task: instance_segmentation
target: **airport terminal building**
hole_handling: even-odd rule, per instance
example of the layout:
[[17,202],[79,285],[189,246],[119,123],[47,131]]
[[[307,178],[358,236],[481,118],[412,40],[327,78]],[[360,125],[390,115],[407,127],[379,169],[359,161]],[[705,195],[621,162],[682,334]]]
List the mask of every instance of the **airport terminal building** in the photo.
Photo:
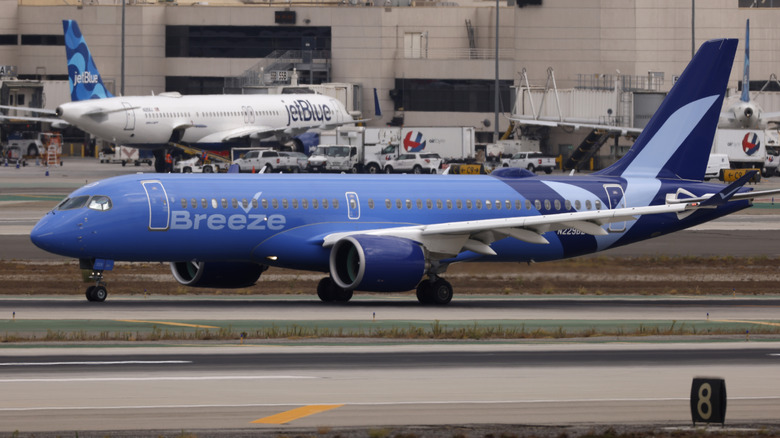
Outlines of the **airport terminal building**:
[[[666,92],[691,58],[693,47],[711,38],[740,38],[740,45],[728,87],[741,90],[745,21],[751,19],[751,90],[780,90],[780,84],[769,76],[780,72],[780,1],[714,0],[695,2],[672,0],[467,0],[445,1],[411,0],[173,0],[128,0],[124,9],[120,0],[0,0],[0,72],[26,79],[68,80],[61,19],[77,20],[107,85],[119,94],[121,85],[123,8],[125,28],[125,95],[178,91],[183,94],[256,92],[266,86],[287,83],[295,70],[300,84],[334,82],[358,85],[353,104],[371,126],[402,123],[409,126],[475,126],[482,141],[490,141],[494,130],[495,82],[498,67],[500,113],[498,129],[505,131],[516,99],[515,88],[526,79],[532,90],[549,85],[552,77],[558,90],[614,91],[617,86],[636,94]],[[587,117],[626,120],[636,116],[632,104],[618,93],[603,103],[582,99],[564,99],[564,112],[588,111]],[[576,141],[563,132],[550,146],[552,154]],[[767,101],[762,103],[767,111],[777,107],[768,92]],[[60,99],[49,95],[45,107],[55,107]],[[382,115],[375,114],[375,91]]]

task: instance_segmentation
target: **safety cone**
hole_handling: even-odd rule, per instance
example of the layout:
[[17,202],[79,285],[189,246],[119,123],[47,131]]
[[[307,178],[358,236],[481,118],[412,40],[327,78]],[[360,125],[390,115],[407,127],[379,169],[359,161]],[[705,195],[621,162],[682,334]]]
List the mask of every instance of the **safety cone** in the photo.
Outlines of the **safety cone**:
[[252,170],[253,175],[255,172],[255,168],[253,165]]

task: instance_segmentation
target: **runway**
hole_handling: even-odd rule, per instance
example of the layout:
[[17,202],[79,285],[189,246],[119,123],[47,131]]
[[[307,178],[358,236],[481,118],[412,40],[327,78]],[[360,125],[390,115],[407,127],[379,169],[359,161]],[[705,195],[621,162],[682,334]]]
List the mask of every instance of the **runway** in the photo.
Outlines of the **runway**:
[[729,394],[728,424],[776,423],[776,405],[780,399],[775,371],[780,360],[780,343],[724,345],[697,344],[635,345],[441,345],[377,347],[373,346],[287,347],[129,348],[106,353],[104,349],[78,349],[74,351],[4,351],[1,384],[9,396],[0,401],[0,421],[8,430],[33,431],[118,431],[139,430],[282,430],[423,425],[492,424],[654,424],[684,426],[690,423],[689,393],[692,377],[704,375],[725,378]]

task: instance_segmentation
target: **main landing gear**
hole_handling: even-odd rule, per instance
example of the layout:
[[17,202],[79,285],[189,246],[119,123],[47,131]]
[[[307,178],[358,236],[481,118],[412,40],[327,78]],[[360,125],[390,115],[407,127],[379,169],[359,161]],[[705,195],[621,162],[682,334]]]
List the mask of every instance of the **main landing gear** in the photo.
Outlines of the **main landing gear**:
[[451,284],[446,280],[437,276],[431,276],[431,278],[421,281],[417,287],[416,293],[418,300],[421,304],[427,304],[446,305],[453,299],[453,289]]
[[93,302],[103,302],[107,297],[107,289],[103,283],[103,270],[96,270],[92,272],[89,278],[96,280],[96,285],[90,286],[86,289],[86,293],[85,294],[88,301]]
[[[453,299],[453,289],[451,284],[446,280],[437,276],[431,276],[431,278],[422,281],[417,287],[416,294],[419,302],[425,304],[446,305]],[[345,290],[340,287],[329,277],[322,278],[317,287],[317,296],[324,302],[348,302],[352,297],[354,293],[350,290]]]

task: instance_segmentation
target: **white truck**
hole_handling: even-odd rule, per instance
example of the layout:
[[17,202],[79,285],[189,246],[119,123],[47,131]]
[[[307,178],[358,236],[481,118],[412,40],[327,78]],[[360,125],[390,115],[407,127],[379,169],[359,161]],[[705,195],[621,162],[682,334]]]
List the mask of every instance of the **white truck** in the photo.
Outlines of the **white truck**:
[[144,162],[150,165],[152,164],[151,158],[142,158],[139,149],[131,147],[118,145],[118,146],[109,147],[105,148],[99,152],[98,157],[100,163],[121,163],[123,167],[128,164],[133,164],[137,166]]
[[400,137],[401,153],[436,153],[443,159],[449,161],[463,161],[476,159],[475,127],[402,127]]
[[217,162],[208,162],[204,164],[199,156],[195,156],[187,159],[177,161],[174,165],[173,171],[179,173],[213,173],[226,172],[229,166],[229,163]]
[[48,146],[53,142],[58,145],[59,149],[58,154],[61,154],[62,136],[57,133],[24,131],[26,132],[17,133],[9,135],[8,141],[6,146],[6,150],[18,150],[22,155],[34,157],[46,155]]
[[[372,128],[345,126],[332,131],[323,132],[320,136],[321,145],[311,153],[308,167],[310,171],[347,172],[362,172],[374,174],[382,172],[386,162],[399,156],[399,140],[400,128]],[[352,148],[348,154],[348,159],[345,160],[343,150],[332,146],[348,146]]]
[[261,170],[265,173],[284,171],[287,172],[299,172],[300,168],[296,157],[281,154],[278,151],[270,149],[251,149],[239,158],[234,160],[233,163],[239,165],[239,172],[260,172]]
[[554,157],[544,155],[539,152],[519,152],[512,156],[511,158],[502,160],[502,167],[515,167],[528,169],[529,171],[534,172],[538,170],[543,170],[546,174],[550,174],[556,166],[556,162]]
[[711,154],[726,154],[732,169],[750,168],[763,169],[767,155],[765,143],[765,134],[763,130],[725,129],[717,129]]

